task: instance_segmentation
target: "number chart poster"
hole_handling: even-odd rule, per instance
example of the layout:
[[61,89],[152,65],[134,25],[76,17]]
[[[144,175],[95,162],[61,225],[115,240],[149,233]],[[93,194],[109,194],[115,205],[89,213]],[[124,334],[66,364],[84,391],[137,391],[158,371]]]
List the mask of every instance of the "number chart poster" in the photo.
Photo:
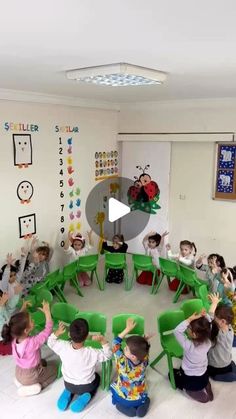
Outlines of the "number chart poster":
[[218,199],[229,200],[236,200],[236,144],[232,143],[222,143],[217,145],[216,173],[216,177],[214,198]]
[[75,144],[78,140],[79,128],[67,126],[60,127],[56,124],[55,131],[58,135],[57,139],[58,143],[58,172],[59,176],[58,183],[58,191],[60,199],[59,216],[60,230],[59,232],[61,237],[60,242],[62,248],[64,245],[64,239],[69,231],[72,232],[79,232],[81,228],[81,212],[80,208],[81,204],[80,193],[80,189],[75,178],[75,171],[80,176],[77,169],[78,164],[75,160],[76,153],[75,152]]

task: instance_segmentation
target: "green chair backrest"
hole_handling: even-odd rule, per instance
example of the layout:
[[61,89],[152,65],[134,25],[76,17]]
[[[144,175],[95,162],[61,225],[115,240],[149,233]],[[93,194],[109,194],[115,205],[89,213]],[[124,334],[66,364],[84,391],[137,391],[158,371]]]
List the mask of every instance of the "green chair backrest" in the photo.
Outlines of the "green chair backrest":
[[62,282],[63,282],[63,278],[62,274],[58,268],[56,271],[50,273],[45,277],[45,281],[44,282],[46,286],[48,289],[52,289],[57,285]]
[[133,318],[136,323],[136,324],[135,328],[131,331],[130,335],[138,335],[143,336],[144,334],[144,317],[134,314],[128,314],[124,313],[126,314],[119,314],[113,317],[112,320],[112,332],[114,336],[118,336],[126,327],[126,320],[129,318]]
[[196,281],[197,279],[195,270],[185,266],[181,264],[179,265],[180,273],[180,277],[181,279],[185,284],[190,286],[193,287],[196,285]]
[[135,268],[141,270],[149,270],[151,266],[152,268],[153,266],[152,261],[152,257],[150,256],[145,255],[141,254],[133,254],[132,256],[132,260]]
[[112,268],[117,268],[124,266],[124,265],[126,262],[126,254],[124,253],[106,253],[105,256],[105,265]]
[[196,313],[200,313],[203,308],[203,304],[201,299],[191,299],[184,302],[183,303],[180,308],[184,313],[185,319],[186,319],[196,312]]
[[160,269],[162,273],[170,277],[174,277],[178,276],[179,270],[179,266],[177,262],[173,260],[162,258],[160,256],[159,261]]
[[85,347],[91,347],[95,349],[101,349],[102,347],[101,343],[97,341],[90,339],[89,339],[85,341],[84,344]]
[[172,311],[166,311],[161,314],[160,315],[157,319],[158,327],[159,332],[161,336],[168,332],[168,333],[173,332],[173,331],[179,323],[180,323],[185,320],[184,316],[184,312],[181,310],[176,310]]
[[49,290],[45,289],[41,289],[36,295],[36,303],[37,305],[41,305],[43,301],[46,301],[51,304],[53,300],[53,296]]
[[76,274],[78,270],[78,260],[76,260],[71,263],[64,266],[63,270],[63,274],[64,278],[70,278],[76,275]]
[[77,266],[80,271],[84,269],[85,270],[91,270],[96,268],[98,262],[98,258],[99,258],[98,254],[94,254],[92,255],[80,256],[78,262]]
[[68,324],[70,324],[76,317],[79,311],[74,305],[69,304],[61,302],[58,302],[53,305],[51,309],[52,317],[54,320],[58,321],[62,321]]
[[106,316],[104,314],[96,312],[82,312],[80,311],[76,316],[76,318],[81,318],[86,319],[89,325],[89,332],[94,333],[100,333],[105,336],[106,330],[107,319]]
[[204,285],[204,284],[200,286],[197,291],[198,291],[198,296],[202,301],[204,307],[208,310],[211,304],[208,298],[209,291],[208,290],[207,285]]

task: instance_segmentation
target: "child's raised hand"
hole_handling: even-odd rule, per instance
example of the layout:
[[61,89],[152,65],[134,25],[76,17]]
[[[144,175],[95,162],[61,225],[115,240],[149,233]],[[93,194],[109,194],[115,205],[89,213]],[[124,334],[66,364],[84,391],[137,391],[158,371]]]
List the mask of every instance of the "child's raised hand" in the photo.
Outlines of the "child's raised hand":
[[7,302],[9,298],[9,294],[7,293],[3,293],[1,297],[0,298],[0,306],[4,306]]
[[169,232],[165,231],[162,235],[162,238],[167,237],[165,236],[169,235]]
[[133,330],[135,328],[136,324],[136,323],[133,318],[128,318],[126,321],[126,330],[129,331]]
[[221,300],[220,295],[219,297],[219,293],[211,293],[213,294],[209,294],[208,297],[212,304],[218,305],[218,304]]
[[154,337],[155,335],[156,337],[156,333],[150,333],[144,336],[144,338],[148,341]]
[[13,265],[15,260],[13,257],[12,253],[8,253],[6,257],[6,261],[8,266]]
[[66,329],[66,328],[62,321],[60,321],[58,327],[58,328],[54,334],[58,337],[65,333]]
[[21,247],[21,255],[22,257],[26,257],[28,252],[27,251],[24,247]]
[[28,307],[31,307],[32,305],[32,303],[30,301],[26,300],[25,301],[24,300],[21,308],[21,311],[26,311]]
[[92,338],[93,341],[95,341],[99,342],[103,345],[107,343],[107,341],[105,337],[106,336],[100,335],[93,335]]
[[193,321],[198,319],[202,317],[206,314],[204,310],[204,314],[202,314],[202,311],[199,313],[196,312],[194,313],[187,319],[190,324],[192,321]]
[[23,288],[21,284],[17,282],[15,286],[14,287],[14,294],[17,295],[18,295],[22,292]]
[[166,244],[166,247],[167,251],[171,250],[171,246],[168,242],[168,244]]
[[42,303],[42,307],[39,307],[39,310],[43,312],[45,315],[49,313],[50,313],[50,306],[48,302],[44,300]]

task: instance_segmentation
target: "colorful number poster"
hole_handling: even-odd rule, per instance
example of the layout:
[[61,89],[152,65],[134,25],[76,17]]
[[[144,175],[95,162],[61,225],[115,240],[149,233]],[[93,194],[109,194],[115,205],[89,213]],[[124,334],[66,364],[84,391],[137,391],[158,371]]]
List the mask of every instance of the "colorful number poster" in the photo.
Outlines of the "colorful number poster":
[[98,181],[110,178],[118,177],[118,151],[114,150],[106,152],[106,151],[95,152],[95,180]]
[[235,162],[236,158],[236,144],[232,143],[223,143],[217,145],[217,153],[216,170],[216,174],[215,193],[214,197],[218,199],[236,200],[236,166]]

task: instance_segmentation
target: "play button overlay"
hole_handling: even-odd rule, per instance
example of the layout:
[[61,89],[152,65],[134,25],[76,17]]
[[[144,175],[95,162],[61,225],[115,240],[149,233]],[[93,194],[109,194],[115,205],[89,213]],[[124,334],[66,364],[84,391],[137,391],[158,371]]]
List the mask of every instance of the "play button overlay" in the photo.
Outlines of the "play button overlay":
[[[123,234],[126,241],[133,239],[142,233],[148,223],[150,216],[149,208],[150,204],[142,197],[144,196],[134,183],[137,181],[124,177],[117,177],[104,180],[99,182],[90,192],[87,199],[85,208],[87,220],[90,227],[99,237],[105,237],[108,241],[112,241],[113,236],[116,234]],[[141,204],[137,205],[139,198]],[[140,210],[141,207],[145,210]]]
[[112,222],[116,221],[126,215],[131,211],[130,207],[126,205],[114,198],[109,198],[108,213],[108,218],[110,222]]

